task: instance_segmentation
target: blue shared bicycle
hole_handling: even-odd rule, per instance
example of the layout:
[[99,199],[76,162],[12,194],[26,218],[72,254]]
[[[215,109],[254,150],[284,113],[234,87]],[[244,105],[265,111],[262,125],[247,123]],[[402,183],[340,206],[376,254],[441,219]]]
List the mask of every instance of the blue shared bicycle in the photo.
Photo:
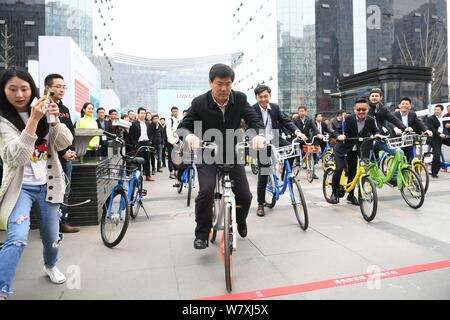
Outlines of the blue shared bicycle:
[[[289,159],[301,156],[301,141],[298,139],[294,139],[291,146],[278,148],[273,145],[267,145],[271,150],[271,161],[272,163],[271,168],[272,172],[269,176],[265,197],[266,207],[273,209],[282,196],[289,190],[291,201],[296,218],[301,228],[306,231],[309,225],[307,205],[305,199],[302,189],[300,185],[292,171]],[[276,163],[284,161],[284,178],[282,182],[279,181],[276,170]]]
[[[115,247],[121,242],[125,235],[129,224],[130,217],[136,218],[141,208],[149,219],[149,216],[143,204],[142,198],[147,195],[147,191],[143,187],[143,179],[140,168],[145,162],[144,158],[132,157],[124,155],[125,141],[116,135],[104,131],[104,135],[120,145],[121,165],[110,164],[102,170],[101,175],[103,179],[117,181],[117,183],[112,189],[110,195],[102,206],[101,229],[101,236],[104,244],[109,248]],[[152,151],[152,147],[142,147],[136,152],[147,151]],[[136,169],[129,170],[128,166],[134,166]],[[128,191],[126,189],[127,185]]]
[[178,188],[178,193],[181,194],[184,188],[188,188],[187,201],[187,205],[189,208],[191,204],[192,192],[192,191],[195,187],[196,176],[197,176],[195,164],[196,156],[194,151],[191,151],[191,155],[190,162],[187,168],[184,170],[182,176],[181,174],[181,179],[180,184]]

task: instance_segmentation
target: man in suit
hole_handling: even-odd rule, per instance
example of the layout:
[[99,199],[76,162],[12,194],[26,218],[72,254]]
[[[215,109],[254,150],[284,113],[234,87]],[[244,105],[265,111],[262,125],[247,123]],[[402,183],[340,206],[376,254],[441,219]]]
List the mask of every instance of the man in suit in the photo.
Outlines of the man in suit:
[[[194,249],[201,250],[208,248],[208,239],[212,225],[212,214],[218,165],[222,163],[235,165],[230,171],[230,177],[234,182],[233,189],[238,207],[236,213],[237,231],[242,238],[247,237],[248,230],[247,225],[247,218],[251,205],[252,197],[244,166],[240,164],[236,164],[234,152],[227,157],[227,149],[235,149],[235,137],[230,137],[226,134],[230,131],[239,132],[242,118],[252,130],[265,129],[262,121],[248,103],[245,94],[232,90],[235,74],[231,67],[221,64],[217,64],[212,67],[209,75],[210,91],[194,99],[189,112],[178,127],[179,136],[185,136],[184,140],[193,151],[200,147],[200,139],[197,135],[204,135],[208,132],[220,132],[223,138],[221,142],[217,141],[218,147],[214,163],[210,164],[204,162],[197,165],[199,188],[199,193],[196,199],[195,209],[197,226],[195,232]],[[263,148],[265,139],[258,134],[252,141],[253,147],[258,150]],[[197,127],[196,123],[201,125],[201,130]]]
[[[334,152],[336,167],[333,177],[333,192],[330,201],[336,204],[339,203],[339,196],[338,192],[341,178],[344,168],[348,163],[348,181],[350,182],[355,178],[357,170],[358,150],[360,148],[360,144],[355,141],[345,141],[346,139],[353,138],[364,138],[374,136],[380,136],[378,127],[374,118],[368,116],[369,110],[369,106],[367,100],[364,98],[358,98],[355,103],[354,110],[355,114],[350,115],[345,118],[343,131],[344,133],[338,136],[338,140]],[[348,196],[347,200],[355,205],[360,205],[357,199],[354,195],[354,190]]]
[[445,133],[444,117],[443,116],[444,107],[441,105],[437,105],[434,110],[434,115],[427,118],[427,125],[430,130],[433,134],[431,138],[429,139],[429,143],[432,147],[433,151],[432,174],[432,178],[438,178],[438,174],[440,170],[441,161],[440,157],[442,148],[442,143],[450,147],[450,139]]
[[[375,88],[371,90],[369,97],[369,105],[370,107],[368,115],[374,118],[379,129],[382,134],[388,135],[389,130],[385,128],[385,122],[392,124],[393,131],[399,137],[406,128],[400,120],[396,118],[390,110],[382,104],[383,98],[383,91],[379,88]],[[391,155],[395,154],[395,149],[390,149],[386,143],[381,141],[377,141],[375,145],[375,152],[377,155],[379,151],[384,151]]]
[[[106,117],[106,113],[105,108],[101,107],[97,109],[97,119],[96,121],[98,125],[98,128],[102,130],[107,132],[111,132],[111,122],[106,120],[105,117]],[[107,136],[101,136],[100,155],[102,157],[107,157],[108,155],[108,141],[106,137]]]
[[[323,141],[326,135],[330,137],[332,136],[332,132],[329,127],[323,121],[323,116],[320,112],[315,115],[314,122],[314,126],[316,127],[317,131],[317,136],[313,145],[320,146],[322,151],[326,149],[327,145],[327,142]],[[314,158],[317,164],[317,154],[314,154]],[[314,179],[319,179],[315,173],[314,175]]]
[[[255,90],[256,99],[258,103],[253,106],[253,108],[264,123],[266,132],[265,136],[268,143],[281,146],[288,146],[290,143],[281,138],[281,131],[283,128],[289,132],[304,140],[308,139],[294,124],[289,118],[289,117],[282,112],[277,104],[270,103],[271,95],[271,88],[264,85],[259,85]],[[260,169],[258,179],[258,204],[257,215],[264,218],[265,214],[264,208],[266,188],[268,180],[268,170],[264,170],[262,169],[270,167],[270,163],[261,163],[261,157],[258,158]],[[270,150],[266,149],[267,155],[265,159],[270,159]],[[294,159],[292,159],[291,166],[292,164]]]
[[[420,134],[425,133],[432,137],[432,132],[428,130],[424,123],[420,120],[415,112],[411,111],[412,107],[412,100],[406,97],[401,100],[400,106],[399,104],[400,111],[394,113],[394,116],[401,121],[406,128],[404,132],[414,132]],[[402,149],[408,160],[411,160],[413,152],[413,146]]]
[[317,135],[317,129],[314,124],[312,120],[307,116],[307,110],[305,106],[300,106],[298,109],[299,118],[295,123],[295,124],[304,135],[310,140],[313,136]]
[[[137,120],[132,123],[129,134],[129,140],[131,144],[136,150],[143,146],[151,146],[151,131],[150,124],[146,122],[145,118],[146,116],[146,109],[142,108],[138,108],[138,113]],[[143,166],[144,173],[146,177],[146,181],[156,181],[151,175],[150,158],[151,154],[147,151],[141,151],[137,156],[144,158],[145,162]]]

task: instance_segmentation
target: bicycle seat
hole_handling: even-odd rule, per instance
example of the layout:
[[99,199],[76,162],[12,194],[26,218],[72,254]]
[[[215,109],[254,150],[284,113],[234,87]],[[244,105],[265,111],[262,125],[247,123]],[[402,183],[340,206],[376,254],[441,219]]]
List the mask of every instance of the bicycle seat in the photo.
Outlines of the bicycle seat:
[[145,160],[146,159],[137,157],[135,158],[127,158],[126,161],[127,163],[137,165],[143,165],[145,164]]

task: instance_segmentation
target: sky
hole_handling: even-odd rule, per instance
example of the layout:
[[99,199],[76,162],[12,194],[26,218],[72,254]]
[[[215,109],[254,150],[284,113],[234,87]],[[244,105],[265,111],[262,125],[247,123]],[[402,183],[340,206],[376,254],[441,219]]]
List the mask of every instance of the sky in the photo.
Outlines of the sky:
[[232,1],[226,0],[122,0],[114,2],[116,18],[115,35],[115,52],[151,58],[181,58],[205,56],[209,55],[229,53],[233,52],[232,43]]

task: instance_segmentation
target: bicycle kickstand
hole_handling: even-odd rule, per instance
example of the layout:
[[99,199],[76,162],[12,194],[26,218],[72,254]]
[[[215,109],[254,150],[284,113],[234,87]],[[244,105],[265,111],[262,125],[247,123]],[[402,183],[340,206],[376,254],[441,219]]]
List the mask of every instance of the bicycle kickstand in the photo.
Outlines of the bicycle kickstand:
[[141,207],[144,211],[145,215],[146,215],[148,220],[150,219],[150,217],[148,213],[147,212],[147,211],[144,206],[143,202],[141,200]]

